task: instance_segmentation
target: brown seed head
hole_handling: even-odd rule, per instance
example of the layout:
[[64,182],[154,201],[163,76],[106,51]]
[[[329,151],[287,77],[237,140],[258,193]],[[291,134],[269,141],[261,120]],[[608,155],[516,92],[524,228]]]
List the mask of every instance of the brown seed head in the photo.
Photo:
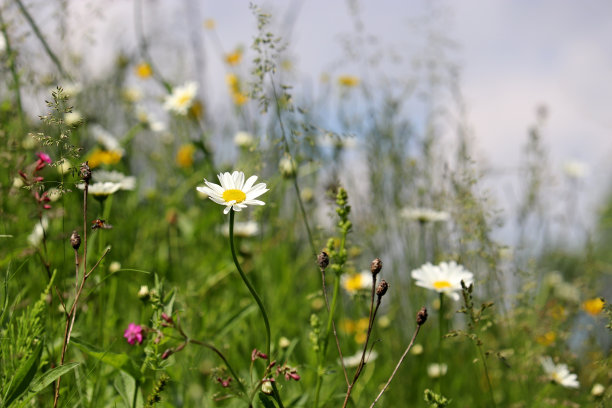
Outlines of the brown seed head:
[[389,287],[389,285],[385,280],[381,280],[376,290],[376,293],[380,300],[386,293]]
[[80,246],[81,242],[81,238],[79,234],[78,234],[76,230],[74,230],[71,235],[70,237],[70,241],[72,246],[75,250],[78,250]]
[[87,161],[83,163],[82,163],[80,167],[80,176],[83,181],[87,184],[88,184],[91,179],[92,175],[92,173]]
[[371,264],[371,273],[375,276],[381,271],[382,267],[382,261],[379,259],[381,258],[377,258],[373,260]]
[[428,316],[427,311],[428,310],[424,307],[422,307],[417,314],[416,319],[417,325],[421,326],[422,325],[426,322]]
[[326,269],[329,264],[329,255],[325,252],[323,251],[318,255],[317,260],[318,264],[321,269]]

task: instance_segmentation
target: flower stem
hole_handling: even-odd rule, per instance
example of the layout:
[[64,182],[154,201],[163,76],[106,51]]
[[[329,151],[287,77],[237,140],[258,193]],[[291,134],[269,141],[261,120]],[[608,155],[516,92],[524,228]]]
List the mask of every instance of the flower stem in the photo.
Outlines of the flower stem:
[[[261,299],[243,271],[237,258],[234,242],[234,221],[235,213],[232,207],[230,211],[229,235],[231,251],[234,263],[241,277],[257,304],[259,308],[263,318],[266,330],[266,347],[267,365],[270,366],[271,354],[271,332],[268,317]],[[283,407],[278,391],[275,388],[275,398],[281,408]]]
[[[442,350],[442,342],[444,330],[444,295],[441,291],[439,294],[439,331],[438,354],[438,363],[441,367],[442,362],[441,358]],[[438,379],[438,392],[442,394],[442,378],[443,376],[440,370],[440,376]]]

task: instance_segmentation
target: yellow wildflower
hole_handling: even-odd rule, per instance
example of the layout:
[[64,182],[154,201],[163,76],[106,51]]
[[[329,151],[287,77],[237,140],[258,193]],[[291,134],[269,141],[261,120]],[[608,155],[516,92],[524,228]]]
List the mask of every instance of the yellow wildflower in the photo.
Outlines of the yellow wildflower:
[[544,346],[548,346],[552,345],[555,341],[556,340],[556,336],[555,332],[551,331],[547,332],[542,335],[536,337],[536,341],[540,344]]
[[350,88],[358,86],[360,82],[359,78],[355,76],[347,75],[342,75],[338,77],[338,81],[339,85],[343,87]]
[[203,25],[205,29],[211,30],[215,29],[216,25],[215,19],[209,18],[203,22]]
[[584,301],[582,305],[583,310],[584,310],[591,315],[595,316],[597,315],[603,310],[605,303],[602,298],[595,298]]
[[356,334],[355,333],[354,339],[356,343],[360,344],[364,344],[366,340],[367,336],[367,332],[360,332]]
[[105,150],[95,149],[90,155],[88,159],[88,163],[90,168],[94,168],[104,164],[110,165],[115,164],[119,162],[122,156],[122,152],[115,150]]
[[189,168],[193,166],[194,160],[194,154],[196,150],[195,146],[191,144],[187,144],[180,146],[177,152],[176,157],[176,162],[178,166],[184,168]]
[[242,56],[242,50],[238,49],[233,52],[226,55],[225,58],[226,63],[231,66],[235,66],[239,64],[241,62]]
[[135,72],[137,76],[143,79],[146,79],[152,76],[153,72],[151,67],[148,63],[144,62],[142,62],[135,67]]
[[231,91],[235,92],[239,91],[240,87],[239,79],[238,78],[236,74],[231,73],[226,75],[226,81]]
[[247,95],[243,93],[239,92],[237,92],[232,94],[232,97],[235,105],[240,106],[244,105],[248,100],[249,99]]

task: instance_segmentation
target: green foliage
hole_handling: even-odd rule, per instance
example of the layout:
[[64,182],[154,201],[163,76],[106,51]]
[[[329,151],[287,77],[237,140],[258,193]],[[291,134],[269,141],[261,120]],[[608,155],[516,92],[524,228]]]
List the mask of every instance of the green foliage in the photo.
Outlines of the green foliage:
[[436,393],[428,389],[424,390],[424,400],[428,403],[430,408],[443,408],[449,406],[452,400],[448,399],[442,395]]

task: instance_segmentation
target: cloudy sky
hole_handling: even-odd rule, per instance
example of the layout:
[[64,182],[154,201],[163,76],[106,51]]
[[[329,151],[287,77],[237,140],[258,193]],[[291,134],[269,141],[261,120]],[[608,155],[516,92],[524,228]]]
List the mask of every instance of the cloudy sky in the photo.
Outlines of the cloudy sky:
[[[542,0],[538,1],[490,0],[433,1],[425,0],[331,1],[326,0],[268,0],[259,4],[274,14],[276,23],[284,38],[289,40],[299,82],[316,84],[321,74],[342,64],[342,38],[354,31],[355,12],[367,32],[378,39],[377,46],[400,57],[409,55],[421,44],[428,29],[454,41],[452,58],[460,68],[460,88],[466,104],[467,118],[477,145],[477,159],[503,172],[516,170],[529,126],[534,123],[536,107],[545,105],[549,113],[543,132],[543,142],[550,154],[550,166],[559,171],[567,160],[581,160],[588,168],[587,176],[582,182],[585,209],[592,212],[611,184],[612,164],[612,116],[609,112],[612,100],[612,26],[612,2],[591,0]],[[189,70],[198,63],[185,48],[202,49],[205,55],[232,51],[237,45],[248,49],[256,32],[255,20],[246,0],[208,1],[146,0],[143,12],[143,30],[150,39],[151,52],[172,77],[200,76],[199,80],[212,85],[206,94],[214,99],[216,92],[224,92],[222,60],[209,57],[198,74]],[[111,66],[118,47],[135,48],[134,2],[123,0],[107,1],[102,8],[98,2],[74,0],[70,7],[70,20],[74,34],[71,42],[75,50],[95,55],[88,61],[92,75]],[[500,178],[491,184],[503,184],[498,193],[502,202],[512,201],[517,184]],[[216,21],[216,38],[205,32],[202,24],[208,17]],[[383,62],[378,70],[391,72],[396,68]],[[425,20],[431,26],[424,30],[416,27]],[[343,70],[350,74],[351,67],[344,65]]]

